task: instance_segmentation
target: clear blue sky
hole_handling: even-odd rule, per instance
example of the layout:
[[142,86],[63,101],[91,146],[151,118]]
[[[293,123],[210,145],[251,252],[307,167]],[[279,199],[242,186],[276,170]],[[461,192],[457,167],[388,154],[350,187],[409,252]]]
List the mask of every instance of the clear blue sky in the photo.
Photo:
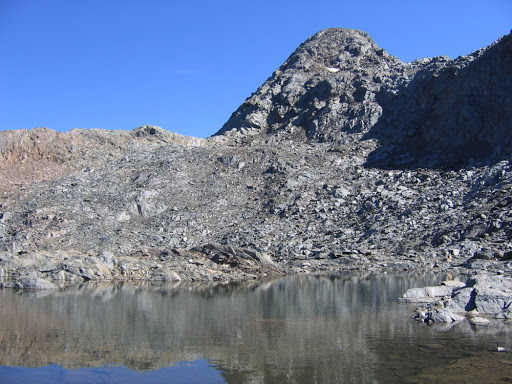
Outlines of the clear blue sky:
[[436,0],[424,1],[404,0],[272,1],[118,0],[0,0],[0,130],[37,127],[42,126],[62,131],[77,128],[131,129],[143,124],[159,125],[167,130],[203,138],[217,131],[241,103],[266,80],[306,38],[324,28],[343,27],[364,30],[383,48],[404,61],[445,54],[454,59],[489,44],[512,29],[512,0]]

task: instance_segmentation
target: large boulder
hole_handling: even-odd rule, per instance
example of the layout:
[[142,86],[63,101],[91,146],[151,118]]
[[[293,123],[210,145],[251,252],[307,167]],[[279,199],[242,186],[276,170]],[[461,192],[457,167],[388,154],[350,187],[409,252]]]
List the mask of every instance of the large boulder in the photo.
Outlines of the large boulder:
[[39,290],[58,289],[57,285],[43,278],[37,277],[21,277],[16,283],[15,287],[19,289],[34,290]]
[[453,288],[449,286],[429,286],[431,287],[416,288],[412,288],[406,291],[405,293],[399,301],[402,302],[407,302],[411,303],[415,302],[422,303],[426,303],[436,301],[446,296],[450,296],[453,292]]
[[463,288],[455,291],[450,299],[445,302],[445,308],[453,312],[460,313],[468,311],[475,309],[474,295],[473,293],[474,289],[470,287],[466,287],[468,288]]
[[497,289],[490,289],[475,287],[475,296],[474,300],[476,309],[481,313],[497,314],[508,309],[512,309],[512,294],[507,293]]

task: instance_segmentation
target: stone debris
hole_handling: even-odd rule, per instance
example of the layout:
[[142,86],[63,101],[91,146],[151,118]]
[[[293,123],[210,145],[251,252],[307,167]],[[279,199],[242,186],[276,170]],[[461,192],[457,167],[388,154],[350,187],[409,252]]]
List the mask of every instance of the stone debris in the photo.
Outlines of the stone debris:
[[490,323],[490,320],[480,317],[472,317],[468,320],[471,325],[486,325]]

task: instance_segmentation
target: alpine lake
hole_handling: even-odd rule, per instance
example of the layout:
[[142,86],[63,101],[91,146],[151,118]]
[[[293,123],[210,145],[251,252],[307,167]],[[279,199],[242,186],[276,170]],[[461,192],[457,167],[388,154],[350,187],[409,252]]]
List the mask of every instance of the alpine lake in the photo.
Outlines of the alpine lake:
[[472,326],[466,320],[456,324],[430,325],[412,320],[417,304],[400,304],[396,301],[409,288],[437,285],[447,277],[441,274],[365,275],[357,272],[331,275],[295,275],[274,280],[232,284],[177,284],[173,285],[91,284],[51,291],[0,290],[0,383],[343,383],[512,383],[512,323],[494,321],[488,326]]

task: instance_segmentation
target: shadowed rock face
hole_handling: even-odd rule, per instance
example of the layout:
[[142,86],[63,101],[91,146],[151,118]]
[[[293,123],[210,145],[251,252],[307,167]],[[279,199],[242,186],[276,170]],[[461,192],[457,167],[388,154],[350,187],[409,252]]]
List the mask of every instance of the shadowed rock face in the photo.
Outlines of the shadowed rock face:
[[[409,82],[398,88],[398,92],[387,89],[379,95],[384,112],[378,123],[369,130],[366,139],[377,139],[382,146],[369,157],[368,164],[372,166],[385,165],[392,167],[400,166],[415,167],[456,167],[465,166],[471,161],[485,161],[509,158],[512,145],[512,35],[507,35],[492,45],[468,55],[452,60],[438,58],[420,61],[421,68]],[[409,157],[400,165],[400,155]]]
[[[382,51],[364,32],[330,28],[310,38],[239,108],[217,134],[206,140],[183,137],[150,125],[130,131],[74,130],[64,134],[45,129],[0,132],[0,276],[9,281],[4,286],[24,286],[24,282],[45,286],[43,279],[69,282],[104,279],[194,280],[248,278],[293,271],[319,271],[345,269],[455,269],[461,267],[511,274],[512,262],[501,256],[511,251],[512,221],[512,167],[509,160],[511,147],[511,34],[473,54],[453,60],[443,57],[404,63]],[[115,263],[101,261],[105,251],[118,259]]]

